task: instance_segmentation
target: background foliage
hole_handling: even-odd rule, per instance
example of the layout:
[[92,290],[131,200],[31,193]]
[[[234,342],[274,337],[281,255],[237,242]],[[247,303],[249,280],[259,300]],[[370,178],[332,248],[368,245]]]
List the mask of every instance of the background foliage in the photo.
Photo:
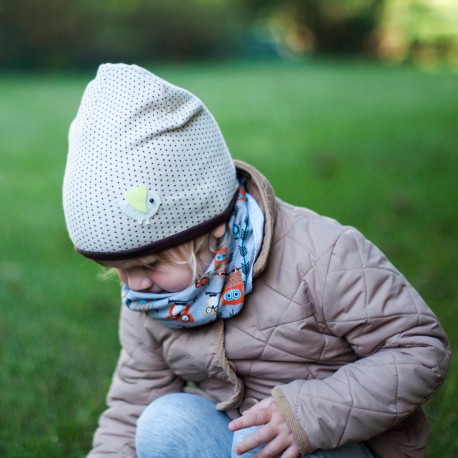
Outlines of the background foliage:
[[335,55],[364,55],[395,62],[411,60],[420,65],[430,67],[445,64],[458,67],[458,2],[453,0],[194,0],[42,0],[0,0],[0,67],[29,68],[56,68],[82,66],[113,60],[145,62],[155,59],[180,59],[270,55],[294,58],[308,56],[313,53],[325,53]]

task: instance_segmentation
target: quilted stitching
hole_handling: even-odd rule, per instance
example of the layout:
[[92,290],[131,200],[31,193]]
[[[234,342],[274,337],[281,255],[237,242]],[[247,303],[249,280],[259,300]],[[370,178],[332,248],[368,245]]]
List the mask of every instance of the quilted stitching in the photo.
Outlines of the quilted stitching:
[[[371,387],[365,387],[364,376],[357,364],[347,366],[338,372],[340,376],[310,383],[293,382],[290,387],[282,387],[282,391],[290,402],[296,416],[302,420],[306,433],[315,447],[326,446],[335,446],[355,438],[355,426],[361,422],[361,413],[372,414],[388,429],[411,412],[428,397],[429,387],[416,388],[409,394],[405,391],[411,382],[414,369],[419,376],[415,382],[427,384],[428,375],[420,360],[416,360],[413,355],[395,352],[397,346],[403,346],[403,329],[411,331],[418,327],[420,335],[409,345],[426,346],[437,351],[432,343],[436,337],[421,336],[420,326],[436,318],[396,269],[388,265],[382,253],[370,244],[356,231],[349,228],[337,238],[325,273],[327,286],[323,289],[321,305],[328,325],[333,332],[347,337],[357,353],[365,349],[364,332],[379,332],[380,326],[389,331],[394,319],[397,326],[402,323],[401,330],[391,329],[395,333],[379,344],[388,348],[381,353],[388,361],[382,362],[379,357],[362,359],[360,365],[367,371],[373,370],[388,377],[386,381],[392,392],[393,403],[382,403],[383,397],[369,408],[368,398],[363,395],[365,390]],[[320,442],[320,432],[314,427],[310,427],[316,414],[324,421],[330,421],[335,431],[322,434],[332,434],[336,443]],[[377,288],[387,288],[397,302],[395,307],[386,306],[377,295]],[[340,412],[338,419],[323,420],[330,414],[326,412]],[[339,304],[342,298],[356,298],[356,303]],[[436,381],[429,381],[430,385],[438,386]],[[385,276],[394,278],[387,283]],[[417,404],[409,402],[416,397]],[[371,437],[369,425],[367,437]],[[430,351],[419,348],[419,352]],[[333,395],[326,397],[325,392]],[[383,395],[389,397],[389,391]],[[400,312],[404,307],[408,310]],[[363,379],[357,380],[362,375]]]

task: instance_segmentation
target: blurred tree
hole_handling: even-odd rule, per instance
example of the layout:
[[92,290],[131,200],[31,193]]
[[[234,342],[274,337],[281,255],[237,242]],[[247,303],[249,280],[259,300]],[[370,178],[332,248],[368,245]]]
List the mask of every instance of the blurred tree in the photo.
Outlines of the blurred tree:
[[188,0],[184,2],[177,0],[104,0],[96,2],[87,1],[87,8],[96,19],[98,24],[96,53],[106,55],[112,54],[145,60],[155,57],[171,59],[219,56],[236,51],[241,34],[243,17],[240,13],[241,3],[236,0],[231,2],[224,0]]
[[42,66],[62,66],[78,60],[83,56],[91,42],[92,37],[89,26],[90,22],[85,12],[76,1],[44,0],[37,2],[33,0],[2,0],[0,4],[0,65],[24,68]]
[[401,2],[394,0],[385,0],[380,21],[374,33],[374,42],[378,56],[385,60],[393,62],[401,62],[408,59],[413,60],[416,64],[427,67],[433,67],[445,62],[458,67],[458,0],[405,0]]
[[281,54],[298,55],[311,52],[334,54],[358,54],[364,52],[366,47],[366,38],[376,27],[383,0],[256,0],[250,0],[251,9],[258,12],[258,20],[264,23],[278,45]]
[[409,59],[422,66],[431,66],[446,62],[458,66],[458,0],[259,0],[248,0],[253,13],[257,14],[258,34],[271,37],[278,47],[280,54],[288,56],[301,56],[314,52],[338,55],[347,54],[366,54],[394,62],[401,62]]
[[[430,66],[445,61],[458,64],[458,0],[199,0],[41,0],[0,0],[0,67],[32,68],[43,67],[65,67],[98,63],[104,61],[135,61],[141,63],[153,59],[181,59],[218,57],[249,52],[253,55],[268,52],[290,57],[307,55],[313,52],[337,55],[366,54],[395,62],[410,59],[421,65]],[[267,47],[258,46],[267,42]]]
[[38,2],[31,0],[3,0],[0,4],[0,66],[21,67],[55,67],[85,64],[111,60],[129,60],[146,61],[155,58],[190,58],[216,56],[237,52],[244,22],[240,10],[241,0],[188,0],[184,3],[177,0],[99,0],[95,2],[90,0],[42,0]]

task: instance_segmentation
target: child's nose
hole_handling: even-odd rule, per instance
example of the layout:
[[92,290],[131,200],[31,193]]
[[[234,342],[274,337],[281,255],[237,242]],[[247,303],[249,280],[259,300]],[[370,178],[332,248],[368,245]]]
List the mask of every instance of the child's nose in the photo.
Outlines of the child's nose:
[[127,272],[127,281],[129,288],[135,291],[139,291],[146,290],[152,287],[153,283],[152,281],[146,273],[145,269],[139,268],[131,269]]

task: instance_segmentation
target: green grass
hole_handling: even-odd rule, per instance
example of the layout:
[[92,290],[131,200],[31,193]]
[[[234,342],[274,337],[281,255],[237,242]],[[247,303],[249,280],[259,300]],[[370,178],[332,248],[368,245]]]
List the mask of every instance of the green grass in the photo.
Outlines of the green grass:
[[[458,321],[456,317],[458,258],[458,75],[451,73],[424,73],[412,68],[391,68],[359,62],[353,63],[314,62],[297,64],[265,63],[230,63],[195,66],[150,66],[161,76],[200,95],[219,122],[234,157],[247,161],[258,167],[273,184],[280,198],[312,209],[358,228],[381,248],[418,289],[442,321],[454,347],[458,339]],[[66,231],[61,206],[61,184],[65,163],[67,130],[90,75],[8,75],[0,75],[0,202],[2,218],[0,228],[0,396],[0,457],[83,457],[87,453],[118,354],[117,327],[120,294],[115,282],[104,283],[97,279],[98,267],[73,253]],[[454,457],[458,455],[457,364],[453,362],[446,384],[426,405],[432,431],[428,457]]]

